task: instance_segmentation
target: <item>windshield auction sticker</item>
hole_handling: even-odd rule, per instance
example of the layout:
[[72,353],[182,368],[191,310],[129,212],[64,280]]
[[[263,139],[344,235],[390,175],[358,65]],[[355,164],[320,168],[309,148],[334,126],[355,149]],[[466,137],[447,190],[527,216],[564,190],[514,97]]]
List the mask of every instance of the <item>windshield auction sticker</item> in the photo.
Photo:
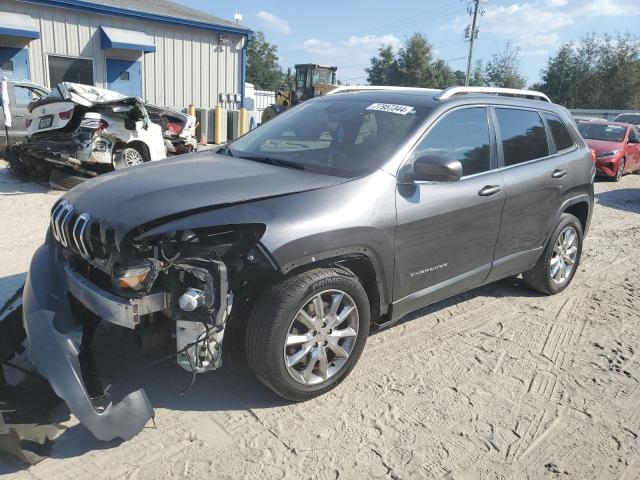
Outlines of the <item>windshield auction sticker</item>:
[[405,115],[414,111],[414,108],[411,106],[383,103],[373,103],[365,109],[370,110],[380,111],[404,115]]

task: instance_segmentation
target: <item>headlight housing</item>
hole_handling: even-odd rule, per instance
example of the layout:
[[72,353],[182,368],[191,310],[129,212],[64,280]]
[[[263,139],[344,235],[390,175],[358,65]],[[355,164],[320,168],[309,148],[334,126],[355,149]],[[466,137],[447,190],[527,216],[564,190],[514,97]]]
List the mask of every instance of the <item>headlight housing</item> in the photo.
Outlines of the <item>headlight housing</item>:
[[596,158],[605,158],[617,155],[620,151],[620,149],[618,149],[614,150],[605,152],[598,153],[596,156]]
[[146,260],[143,260],[137,264],[120,267],[115,270],[112,277],[112,283],[114,288],[118,291],[133,293],[136,293],[144,291],[146,287],[146,282],[151,272],[152,267],[150,262]]

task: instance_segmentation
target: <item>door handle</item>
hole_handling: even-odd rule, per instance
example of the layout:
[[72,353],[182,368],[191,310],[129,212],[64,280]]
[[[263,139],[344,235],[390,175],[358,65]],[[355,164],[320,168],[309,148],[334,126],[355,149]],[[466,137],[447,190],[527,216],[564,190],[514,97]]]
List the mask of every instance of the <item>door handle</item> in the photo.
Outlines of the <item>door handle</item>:
[[567,169],[555,169],[552,174],[552,177],[555,178],[559,178],[563,177],[568,173]]
[[501,191],[501,190],[500,186],[496,185],[488,185],[484,187],[478,192],[478,195],[483,196],[491,196],[496,194]]

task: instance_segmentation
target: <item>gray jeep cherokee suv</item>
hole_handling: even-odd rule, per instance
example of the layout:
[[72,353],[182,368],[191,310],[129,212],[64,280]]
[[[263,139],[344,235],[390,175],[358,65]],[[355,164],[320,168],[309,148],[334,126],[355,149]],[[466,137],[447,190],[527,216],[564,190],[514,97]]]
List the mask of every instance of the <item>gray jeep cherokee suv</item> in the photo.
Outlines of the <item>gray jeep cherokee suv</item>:
[[98,438],[132,437],[154,413],[142,389],[130,394],[121,403],[95,408],[95,386],[86,379],[92,367],[90,344],[96,321],[103,320],[134,330],[143,338],[169,340],[179,365],[193,373],[219,368],[225,330],[242,331],[248,364],[263,383],[283,397],[299,402],[333,389],[355,365],[365,345],[370,328],[394,322],[412,310],[469,289],[522,273],[526,284],[540,292],[554,295],[567,287],[576,273],[592,211],[594,167],[591,154],[566,110],[536,92],[457,88],[440,90],[390,88],[342,91],[306,102],[277,117],[215,153],[204,152],[103,175],[68,191],[54,207],[46,242],[34,254],[24,291],[24,319],[32,360],[69,407]]

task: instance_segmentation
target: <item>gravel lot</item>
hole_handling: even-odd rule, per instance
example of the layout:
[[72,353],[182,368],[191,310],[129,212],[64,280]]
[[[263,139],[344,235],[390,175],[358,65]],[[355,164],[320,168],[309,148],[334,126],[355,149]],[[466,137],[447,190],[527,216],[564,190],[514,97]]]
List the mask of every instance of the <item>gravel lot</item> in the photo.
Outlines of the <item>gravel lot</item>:
[[[191,377],[170,361],[122,378],[114,396],[143,385],[156,409],[156,421],[130,442],[99,443],[61,407],[57,413],[68,427],[54,444],[50,458],[27,470],[6,457],[0,458],[0,474],[29,479],[111,478],[147,479],[156,478],[430,478],[481,479],[518,478],[640,479],[640,298],[640,176],[630,175],[619,183],[597,182],[597,206],[578,274],[569,290],[549,298],[532,293],[514,280],[503,281],[433,305],[392,328],[371,336],[362,358],[350,377],[329,395],[301,404],[286,404],[257,383],[240,359],[228,361],[222,370],[196,378],[195,385],[180,397]],[[22,283],[32,253],[44,238],[49,209],[60,193],[9,178],[5,164],[0,164],[0,303]],[[128,333],[108,327],[101,332],[99,349],[112,357],[103,367],[116,377],[150,360],[132,345]]]

